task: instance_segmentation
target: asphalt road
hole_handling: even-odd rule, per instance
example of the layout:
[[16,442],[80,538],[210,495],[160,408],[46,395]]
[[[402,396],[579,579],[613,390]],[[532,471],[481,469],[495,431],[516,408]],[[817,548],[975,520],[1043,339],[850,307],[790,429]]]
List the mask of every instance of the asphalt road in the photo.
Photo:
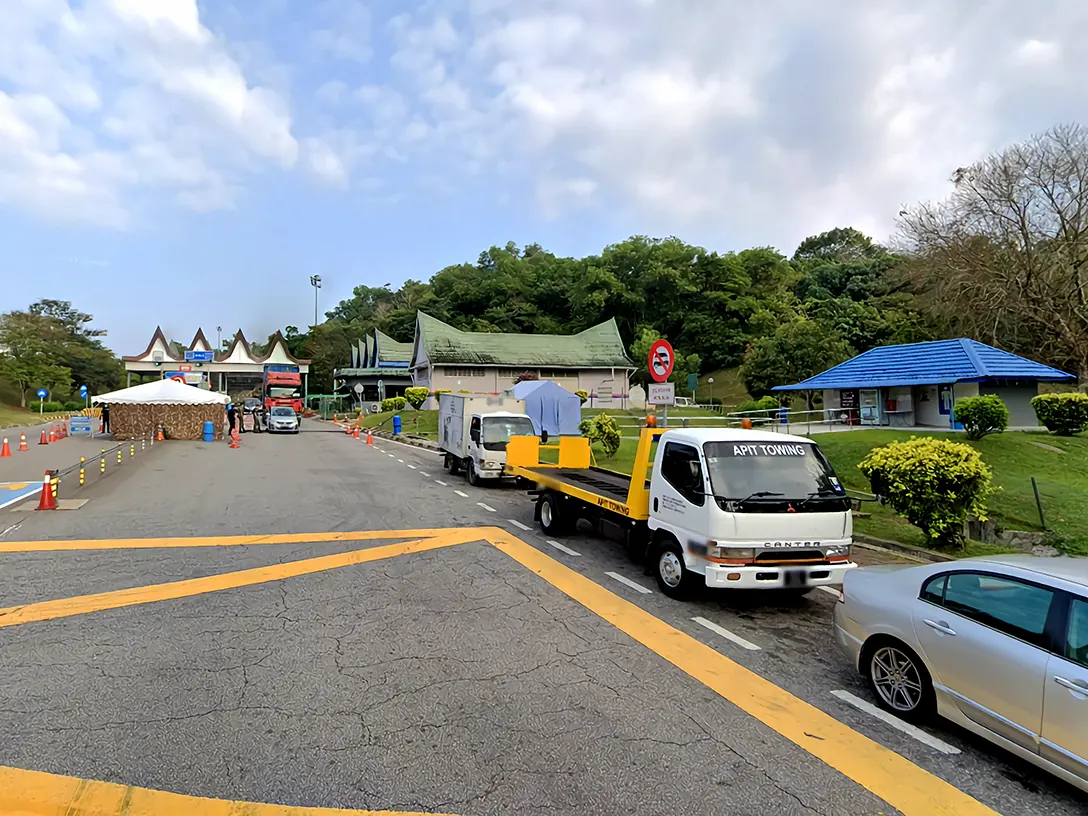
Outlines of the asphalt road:
[[[758,714],[761,698],[782,688],[815,739],[841,725],[894,751],[873,765],[902,758],[1005,816],[1085,813],[1081,794],[951,726],[927,728],[926,743],[850,705],[832,691],[872,699],[839,657],[830,634],[831,595],[820,592],[788,605],[712,594],[684,604],[666,599],[615,544],[575,534],[554,545],[536,531],[528,498],[514,487],[475,489],[443,473],[436,455],[383,440],[371,447],[310,422],[298,437],[242,436],[242,448],[170,442],[80,494],[89,501],[77,512],[0,512],[0,674],[0,766],[221,799],[313,806],[468,814],[887,814],[901,812],[871,792],[864,757],[845,757],[863,772],[840,772],[783,734],[790,726]],[[668,644],[705,644],[704,665],[741,666],[736,689],[714,690]],[[132,548],[127,538],[203,537],[149,548]],[[529,545],[519,557],[498,539],[493,527],[503,528]],[[92,544],[20,544],[94,539]],[[417,552],[399,540],[423,540]]]

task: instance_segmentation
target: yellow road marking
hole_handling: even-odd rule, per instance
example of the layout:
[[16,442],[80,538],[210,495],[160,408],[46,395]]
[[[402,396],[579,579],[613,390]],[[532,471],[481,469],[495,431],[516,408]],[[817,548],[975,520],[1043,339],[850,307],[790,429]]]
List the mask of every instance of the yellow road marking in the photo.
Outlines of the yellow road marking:
[[30,483],[23,482],[21,483],[0,483],[0,488],[6,489],[10,491],[14,491],[24,489],[30,486]]
[[416,816],[404,811],[382,811],[300,807],[203,798],[173,793],[0,766],[0,813],[22,816],[109,816],[113,814],[129,816],[192,816],[197,813],[201,816]]
[[290,562],[198,578],[40,602],[0,609],[0,628],[173,599],[280,580],[393,557],[404,554],[438,549],[481,539],[479,528],[464,528],[458,531],[426,538]]
[[462,533],[466,528],[438,528],[434,529],[389,531],[385,530],[287,534],[153,538],[11,542],[0,543],[0,553],[132,549],[244,546],[394,539],[419,538]]
[[480,532],[497,548],[565,594],[772,729],[899,810],[906,816],[997,816],[996,812],[967,794],[772,683],[550,557],[502,529],[492,528]]

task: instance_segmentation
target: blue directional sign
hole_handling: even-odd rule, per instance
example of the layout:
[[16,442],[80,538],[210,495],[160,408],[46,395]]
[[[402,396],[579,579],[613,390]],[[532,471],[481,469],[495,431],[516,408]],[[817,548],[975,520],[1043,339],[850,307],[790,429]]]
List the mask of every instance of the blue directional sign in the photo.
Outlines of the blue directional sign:
[[186,350],[184,356],[186,362],[214,362],[214,351],[200,351]]
[[38,398],[43,401],[48,395],[48,391],[44,388],[39,388],[36,393]]
[[88,395],[88,389],[87,385],[80,385],[79,391],[80,397],[85,399]]

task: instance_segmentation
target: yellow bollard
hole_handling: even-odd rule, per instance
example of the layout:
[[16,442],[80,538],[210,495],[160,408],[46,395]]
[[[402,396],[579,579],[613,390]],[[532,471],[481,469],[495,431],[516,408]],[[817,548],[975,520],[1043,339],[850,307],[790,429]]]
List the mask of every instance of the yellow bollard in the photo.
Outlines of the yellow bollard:
[[134,457],[135,451],[135,447],[134,443],[130,443],[130,458]]
[[142,452],[145,451],[145,441],[142,437],[141,442],[141,450]]
[[52,494],[54,499],[56,499],[60,479],[55,477],[51,481]]
[[85,483],[85,457],[81,457],[80,461],[79,480],[79,485],[82,487]]
[[118,448],[117,455],[117,464],[120,465],[122,464],[122,452],[120,448]]
[[102,449],[100,457],[100,472],[104,475],[106,471],[106,461],[105,459],[106,449]]

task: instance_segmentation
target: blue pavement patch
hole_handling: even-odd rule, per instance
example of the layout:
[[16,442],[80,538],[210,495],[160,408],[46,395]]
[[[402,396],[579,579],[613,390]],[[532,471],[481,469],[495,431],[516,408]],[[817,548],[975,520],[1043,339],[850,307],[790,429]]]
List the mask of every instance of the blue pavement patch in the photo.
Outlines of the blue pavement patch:
[[41,482],[24,482],[0,482],[0,509],[10,506],[26,499],[41,492],[42,486]]

